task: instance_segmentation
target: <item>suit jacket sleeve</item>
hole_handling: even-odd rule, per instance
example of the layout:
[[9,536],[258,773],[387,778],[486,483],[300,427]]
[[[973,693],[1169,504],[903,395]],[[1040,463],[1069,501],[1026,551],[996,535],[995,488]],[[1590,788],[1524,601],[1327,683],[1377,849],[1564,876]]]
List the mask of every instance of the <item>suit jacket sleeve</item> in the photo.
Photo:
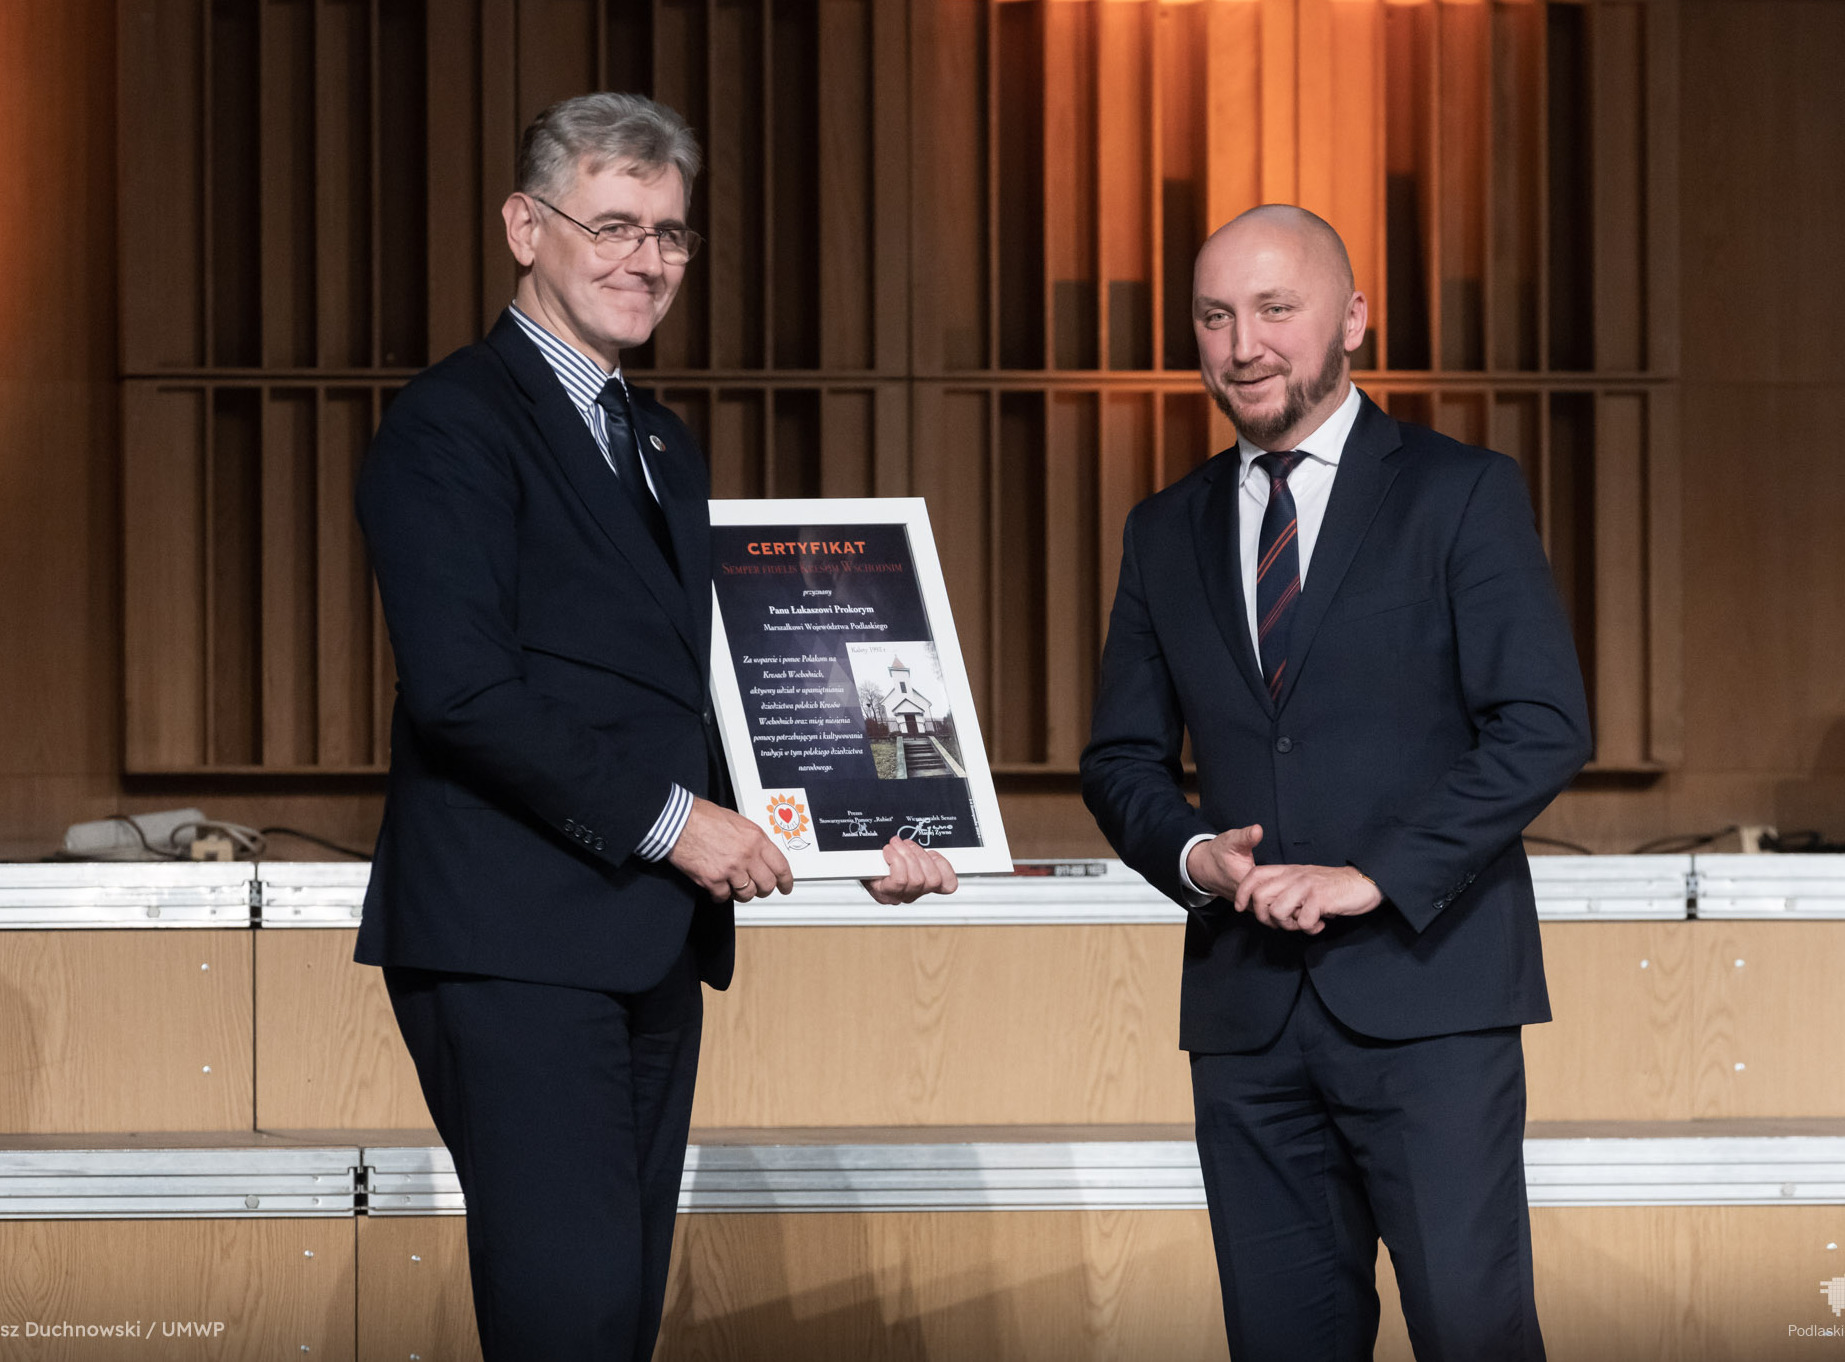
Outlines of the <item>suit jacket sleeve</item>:
[[493,412],[456,384],[407,391],[392,406],[362,470],[357,493],[358,510],[381,595],[399,676],[400,700],[419,736],[463,777],[518,803],[560,831],[568,824],[596,830],[585,850],[619,865],[646,838],[674,784],[663,772],[646,769],[609,731],[587,725],[571,708],[527,683],[516,622],[518,486]]
[[1592,752],[1587,705],[1573,642],[1535,527],[1521,471],[1512,459],[1495,455],[1472,489],[1448,557],[1447,579],[1462,694],[1477,736],[1475,744],[1429,790],[1364,839],[1349,861],[1371,877],[1417,932],[1423,931],[1565,787]]
[[1127,864],[1181,906],[1192,908],[1198,900],[1179,879],[1180,854],[1190,838],[1215,832],[1185,797],[1181,787],[1184,726],[1177,694],[1147,607],[1135,542],[1137,511],[1127,521],[1117,594],[1111,612],[1089,742],[1081,761],[1083,797],[1109,842]]

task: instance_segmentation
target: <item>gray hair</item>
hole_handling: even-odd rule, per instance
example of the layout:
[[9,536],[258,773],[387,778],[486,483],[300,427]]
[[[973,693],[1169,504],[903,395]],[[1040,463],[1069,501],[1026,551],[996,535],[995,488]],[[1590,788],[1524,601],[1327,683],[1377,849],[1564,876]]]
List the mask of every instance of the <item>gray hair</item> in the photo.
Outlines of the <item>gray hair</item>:
[[673,110],[646,97],[630,93],[598,92],[560,101],[539,114],[524,131],[518,162],[516,183],[519,191],[536,196],[561,197],[571,186],[580,167],[594,173],[614,163],[650,172],[671,166],[679,171],[689,205],[693,181],[702,166],[698,143],[682,118]]

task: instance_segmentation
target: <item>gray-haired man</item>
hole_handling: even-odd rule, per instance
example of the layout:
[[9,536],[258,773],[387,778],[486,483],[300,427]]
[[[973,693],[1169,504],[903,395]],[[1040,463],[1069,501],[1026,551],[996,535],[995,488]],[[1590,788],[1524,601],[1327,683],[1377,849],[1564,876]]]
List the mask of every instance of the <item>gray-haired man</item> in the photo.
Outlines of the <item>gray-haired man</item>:
[[[732,903],[791,886],[788,865],[760,828],[728,809],[707,678],[710,621],[708,475],[693,436],[669,411],[625,386],[620,353],[647,340],[668,309],[699,240],[685,222],[698,148],[677,114],[637,95],[593,94],[552,106],[525,132],[516,190],[503,207],[509,247],[521,270],[514,301],[489,335],[418,376],[391,405],[361,476],[358,502],[401,678],[393,724],[391,781],[356,958],[383,967],[398,1020],[467,1199],[470,1267],[485,1358],[647,1359],[659,1329],[703,1018],[700,979],[724,988],[733,964]],[[905,843],[886,848],[892,874],[868,886],[883,902],[905,901],[954,883],[941,856]]]

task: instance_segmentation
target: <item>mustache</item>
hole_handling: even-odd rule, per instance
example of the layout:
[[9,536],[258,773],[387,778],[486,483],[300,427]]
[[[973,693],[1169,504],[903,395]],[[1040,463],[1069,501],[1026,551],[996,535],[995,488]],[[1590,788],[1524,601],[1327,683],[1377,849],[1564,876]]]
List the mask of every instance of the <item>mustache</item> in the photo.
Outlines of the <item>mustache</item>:
[[1290,372],[1288,368],[1270,366],[1265,368],[1254,366],[1243,368],[1232,366],[1220,372],[1220,382],[1226,385],[1235,382],[1251,382],[1273,376],[1284,376]]

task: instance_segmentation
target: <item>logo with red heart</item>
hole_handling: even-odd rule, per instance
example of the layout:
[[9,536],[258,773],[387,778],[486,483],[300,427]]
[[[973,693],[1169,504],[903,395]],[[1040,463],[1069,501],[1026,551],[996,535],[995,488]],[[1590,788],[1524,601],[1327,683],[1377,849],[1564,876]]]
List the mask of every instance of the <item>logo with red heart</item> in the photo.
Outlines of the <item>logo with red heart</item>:
[[809,844],[803,835],[810,825],[806,810],[804,789],[771,796],[767,808],[770,832],[782,839],[786,848],[793,850],[806,849]]

